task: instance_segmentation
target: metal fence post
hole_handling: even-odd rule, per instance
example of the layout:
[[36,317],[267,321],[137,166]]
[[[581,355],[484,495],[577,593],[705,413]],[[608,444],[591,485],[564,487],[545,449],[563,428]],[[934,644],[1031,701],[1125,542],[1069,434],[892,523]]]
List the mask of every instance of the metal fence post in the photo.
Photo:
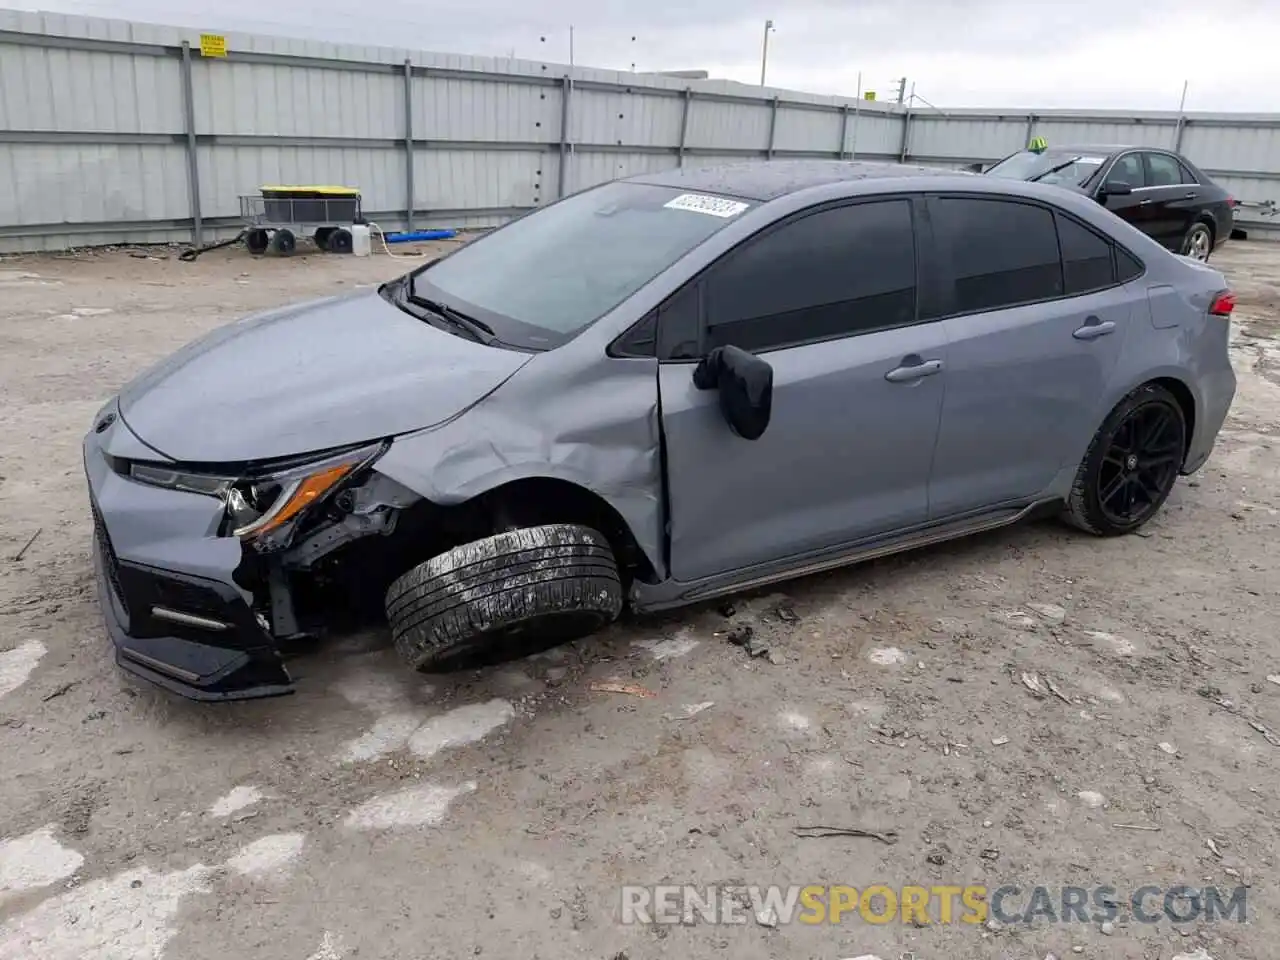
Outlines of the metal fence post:
[[1184,134],[1188,121],[1184,114],[1180,113],[1178,117],[1175,131],[1174,146],[1174,152],[1180,153]]
[[1034,134],[1037,119],[1036,115],[1033,113],[1028,115],[1025,135],[1023,139],[1023,147],[1026,148],[1030,146]]
[[909,105],[903,117],[902,137],[899,161],[905,163],[909,155],[910,144],[909,140],[911,120],[913,111]]
[[193,224],[192,244],[197,248],[203,246],[203,230],[200,200],[200,186],[198,165],[192,71],[192,64],[190,42],[183,40],[181,47],[182,62],[181,72],[185,128],[189,202],[189,209]]
[[562,78],[561,88],[562,92],[561,114],[560,157],[558,176],[558,197],[562,198],[566,195],[567,169],[570,144],[569,137],[569,128],[571,115],[570,108],[570,103],[573,86],[572,76],[566,74]]
[[837,158],[841,160],[845,159],[847,140],[847,136],[849,121],[849,107],[847,103],[843,105],[841,114],[840,133],[839,148],[837,154]]
[[768,142],[766,150],[766,159],[772,159],[774,154],[776,127],[779,105],[779,97],[775,96],[772,101],[772,106],[769,125]]
[[406,58],[403,65],[404,87],[404,150],[406,166],[405,179],[406,203],[406,232],[412,233],[414,228],[415,191],[414,170],[413,123],[412,68],[410,59]]
[[683,94],[683,104],[678,145],[677,149],[678,163],[679,168],[684,168],[685,159],[687,132],[693,92],[691,87],[685,87]]

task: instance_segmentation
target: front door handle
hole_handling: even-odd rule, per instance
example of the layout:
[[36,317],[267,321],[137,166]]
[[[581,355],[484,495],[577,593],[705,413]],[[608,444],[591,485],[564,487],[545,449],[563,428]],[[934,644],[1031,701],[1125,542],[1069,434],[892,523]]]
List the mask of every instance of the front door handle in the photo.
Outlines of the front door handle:
[[1150,204],[1153,202],[1151,198],[1147,197],[1149,198],[1144,198],[1140,201],[1139,206],[1145,206]]
[[[940,359],[922,360],[917,357],[905,357],[903,364],[889,371],[884,375],[887,381],[898,383],[915,381],[939,373],[944,365]],[[915,361],[909,363],[905,361]]]
[[1117,328],[1114,321],[1101,321],[1097,316],[1091,316],[1086,319],[1085,324],[1073,332],[1073,337],[1079,340],[1093,340],[1111,333]]

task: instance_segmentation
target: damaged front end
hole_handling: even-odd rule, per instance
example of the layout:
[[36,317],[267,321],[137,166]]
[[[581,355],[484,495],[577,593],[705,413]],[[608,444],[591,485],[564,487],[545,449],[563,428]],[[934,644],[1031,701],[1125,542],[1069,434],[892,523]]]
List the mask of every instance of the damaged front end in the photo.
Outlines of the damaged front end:
[[[128,672],[193,700],[237,700],[288,694],[294,686],[285,662],[297,641],[313,637],[336,610],[355,613],[364,600],[377,595],[394,571],[396,534],[403,518],[418,519],[422,498],[374,469],[389,443],[378,443],[295,459],[233,465],[172,463],[139,445],[119,418],[108,414],[85,439],[84,454],[95,532],[95,563],[103,611],[119,665]],[[361,541],[378,540],[379,547],[358,550]]]

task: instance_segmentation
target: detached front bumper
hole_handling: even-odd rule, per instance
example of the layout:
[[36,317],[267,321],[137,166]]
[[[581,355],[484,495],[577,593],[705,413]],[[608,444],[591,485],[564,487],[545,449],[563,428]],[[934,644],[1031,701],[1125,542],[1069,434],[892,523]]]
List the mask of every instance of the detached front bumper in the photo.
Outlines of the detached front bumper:
[[[118,420],[100,434],[92,432],[85,438],[84,457],[95,536],[94,560],[101,607],[118,665],[129,673],[182,696],[199,701],[240,700],[291,694],[293,684],[269,630],[263,626],[251,605],[252,596],[233,579],[242,559],[239,541],[216,536],[222,506],[211,497],[144,486],[113,472],[106,455],[114,431],[128,429]],[[116,446],[128,438],[116,437]]]

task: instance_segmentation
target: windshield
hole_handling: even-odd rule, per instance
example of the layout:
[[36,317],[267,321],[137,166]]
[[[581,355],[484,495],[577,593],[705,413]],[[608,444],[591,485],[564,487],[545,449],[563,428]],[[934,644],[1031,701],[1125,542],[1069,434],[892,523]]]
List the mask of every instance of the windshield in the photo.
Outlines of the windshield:
[[549,349],[562,343],[624,301],[648,281],[748,209],[748,202],[664,187],[616,181],[577,194],[532,213],[468,245],[413,276],[413,292],[484,321],[504,343],[534,349]]
[[1095,174],[1105,161],[1104,156],[1084,154],[1079,151],[1059,151],[1040,152],[1022,151],[1007,158],[986,171],[987,175],[1018,180],[1034,180],[1055,185],[1067,185],[1082,186]]

